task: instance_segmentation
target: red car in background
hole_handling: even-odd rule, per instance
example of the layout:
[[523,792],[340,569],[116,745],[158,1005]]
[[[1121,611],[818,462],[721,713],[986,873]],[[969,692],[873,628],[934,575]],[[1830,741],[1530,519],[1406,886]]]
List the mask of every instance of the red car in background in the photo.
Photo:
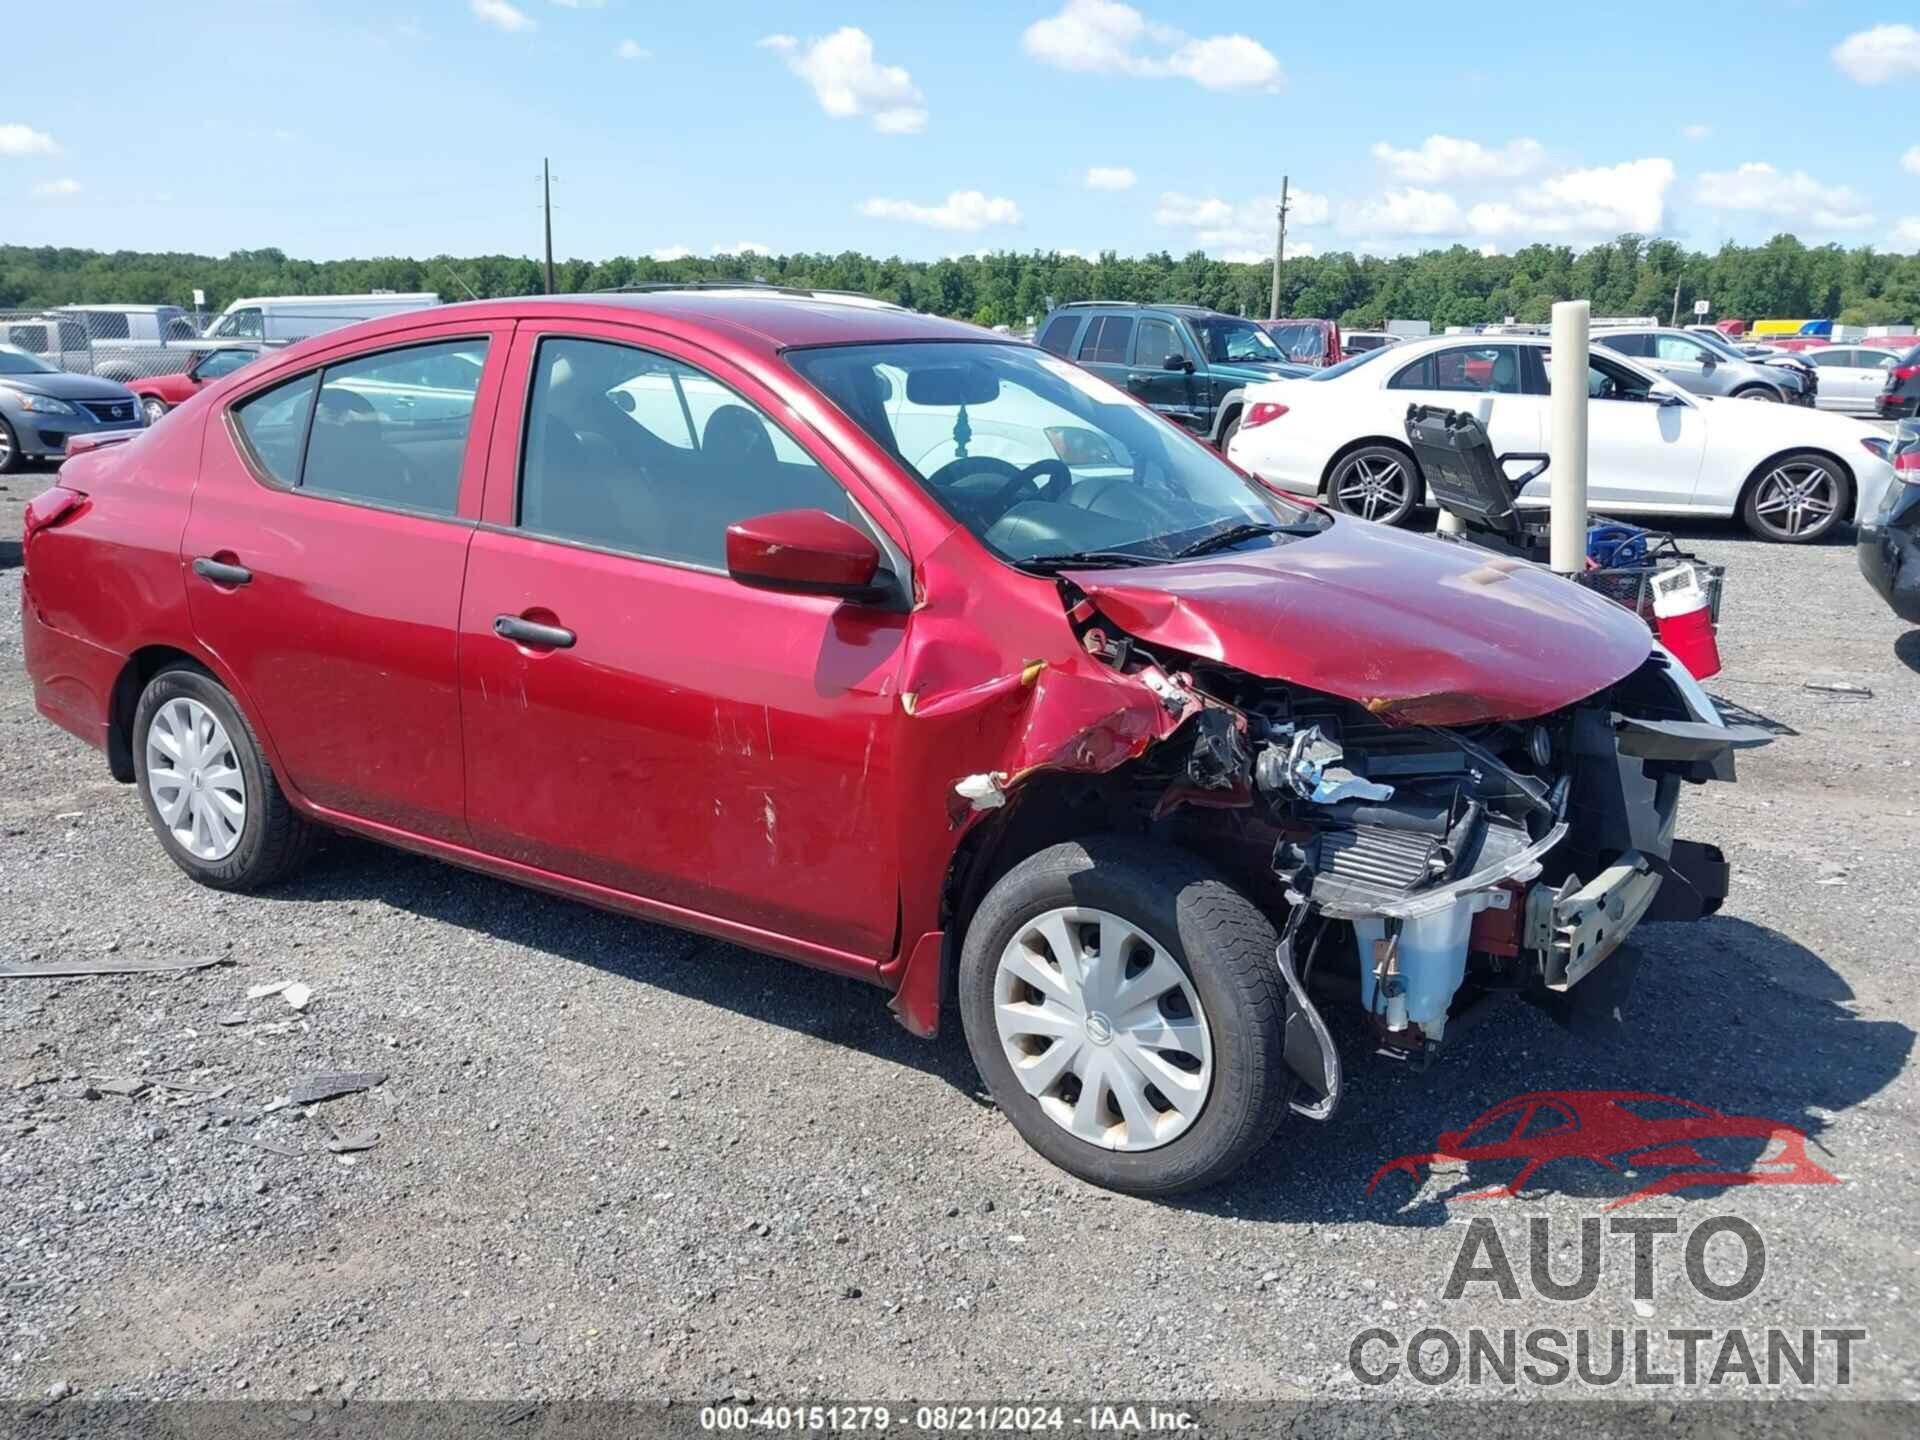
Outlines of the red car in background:
[[1322,319],[1277,319],[1258,322],[1278,344],[1289,362],[1316,368],[1323,368],[1339,363],[1345,358],[1340,331],[1336,322]]
[[[487,301],[395,315],[309,339],[201,386],[164,424],[72,455],[24,517],[22,647],[40,713],[104,751],[173,863],[202,885],[250,891],[288,877],[327,827],[868,981],[915,1034],[931,1035],[950,996],[993,1099],[1037,1151],[1097,1185],[1156,1195],[1221,1181],[1261,1148],[1290,1108],[1325,1119],[1343,1094],[1335,1042],[1293,963],[1349,917],[1405,914],[1404,993],[1382,1003],[1379,1044],[1437,1043],[1460,984],[1550,989],[1611,1015],[1632,971],[1596,958],[1641,919],[1695,919],[1726,893],[1719,852],[1673,839],[1681,781],[1731,777],[1732,732],[1631,611],[1547,572],[1290,501],[1249,479],[1179,426],[1067,360],[977,328],[862,298],[745,287]],[[1495,891],[1529,927],[1473,956],[1466,921]]]
[[256,345],[224,345],[199,354],[184,371],[127,380],[125,385],[140,399],[149,425],[189,399],[207,384],[238,371],[258,358],[264,347]]

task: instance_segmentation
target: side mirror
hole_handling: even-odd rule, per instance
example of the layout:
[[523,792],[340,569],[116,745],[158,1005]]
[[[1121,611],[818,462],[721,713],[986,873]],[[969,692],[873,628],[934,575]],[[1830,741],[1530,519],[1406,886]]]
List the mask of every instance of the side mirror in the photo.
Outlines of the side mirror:
[[1174,371],[1190,373],[1194,368],[1192,362],[1182,354],[1170,354],[1165,357],[1162,369],[1169,371]]
[[1663,382],[1650,386],[1647,392],[1647,398],[1654,404],[1665,407],[1686,405],[1686,401],[1681,390],[1669,383]]
[[860,599],[874,596],[881,555],[874,542],[855,527],[821,510],[788,510],[761,515],[726,527],[725,550],[729,574],[735,581],[755,588]]
[[1717,358],[1710,354],[1703,357],[1702,364],[1703,373],[1711,373],[1717,368],[1718,362]]

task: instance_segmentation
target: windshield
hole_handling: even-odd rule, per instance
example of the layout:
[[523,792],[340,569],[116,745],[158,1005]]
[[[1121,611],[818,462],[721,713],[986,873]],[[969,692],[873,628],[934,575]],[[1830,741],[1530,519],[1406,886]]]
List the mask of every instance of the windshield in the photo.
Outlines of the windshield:
[[1280,526],[1319,528],[1325,517],[1281,499],[1244,478],[1213,451],[1086,370],[1028,346],[924,342],[795,350],[786,355],[793,367],[902,464],[944,508],[998,555],[1016,563],[1079,557],[1089,564],[1141,564],[1167,559],[1197,543],[1276,543],[1265,535]]
[[1268,327],[1268,333],[1288,359],[1299,361],[1312,361],[1324,358],[1327,352],[1326,331],[1321,325],[1308,323],[1278,323]]
[[56,367],[22,351],[0,347],[0,374],[23,374],[56,373]]
[[1336,365],[1318,370],[1305,378],[1313,381],[1325,381],[1344,375],[1386,354],[1389,347],[1384,344],[1349,357]]
[[1722,357],[1745,361],[1747,357],[1717,332],[1692,331],[1693,337]]
[[1269,334],[1259,326],[1243,319],[1221,316],[1206,316],[1189,320],[1191,327],[1199,336],[1207,359],[1212,362],[1249,361],[1283,362],[1287,357]]

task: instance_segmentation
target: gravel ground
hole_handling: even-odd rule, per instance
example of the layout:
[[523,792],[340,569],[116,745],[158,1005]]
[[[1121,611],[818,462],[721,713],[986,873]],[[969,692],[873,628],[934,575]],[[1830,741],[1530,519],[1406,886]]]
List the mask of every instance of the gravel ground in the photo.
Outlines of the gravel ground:
[[[1236,1185],[1179,1203],[1148,1203],[1091,1190],[1044,1165],[987,1104],[954,1022],[931,1044],[899,1031],[868,988],[365,845],[336,840],[296,882],[266,897],[225,897],[189,884],[160,853],[131,790],[112,783],[99,756],[36,717],[20,668],[17,543],[0,557],[0,958],[212,954],[224,963],[188,974],[0,981],[1,1398],[88,1397],[719,1398],[1125,1396],[1207,1399],[1369,1396],[1348,1369],[1348,1343],[1364,1327],[1859,1326],[1851,1395],[1920,1399],[1913,1161],[1920,1153],[1912,957],[1920,645],[1858,580],[1849,544],[1771,548],[1705,525],[1684,538],[1732,570],[1716,692],[1786,727],[1776,744],[1741,758],[1742,782],[1688,793],[1682,833],[1724,846],[1737,870],[1726,913],[1694,927],[1652,927],[1625,1037],[1576,1043],[1529,1006],[1507,1005],[1424,1074],[1349,1049],[1349,1098],[1331,1124],[1291,1123]],[[1650,1299],[1636,1303],[1623,1239],[1609,1240],[1600,1286],[1579,1305],[1536,1298],[1525,1279],[1526,1217],[1549,1219],[1557,1265],[1570,1268],[1579,1223],[1641,1180],[1549,1169],[1519,1201],[1457,1198],[1508,1173],[1366,1185],[1378,1166],[1528,1089],[1654,1090],[1802,1127],[1839,1186],[1713,1188],[1640,1201],[1631,1217],[1747,1216],[1769,1243],[1764,1282],[1731,1305],[1693,1294],[1667,1241]],[[1522,1272],[1522,1299],[1442,1293],[1470,1220],[1492,1218]],[[271,1105],[313,1070],[385,1071],[378,1088],[313,1108]],[[117,1075],[230,1089],[91,1098],[90,1078]],[[357,1155],[329,1154],[325,1123],[380,1139]],[[42,476],[0,491],[9,538]],[[305,1011],[247,989],[280,980],[313,988]],[[1870,687],[1867,700],[1806,691],[1809,677]],[[1385,1394],[1434,1394],[1400,1376]]]

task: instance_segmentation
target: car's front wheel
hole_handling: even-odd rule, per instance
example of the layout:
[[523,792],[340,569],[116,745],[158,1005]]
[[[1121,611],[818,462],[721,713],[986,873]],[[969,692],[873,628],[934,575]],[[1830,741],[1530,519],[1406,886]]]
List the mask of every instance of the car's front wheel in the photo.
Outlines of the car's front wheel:
[[1201,1188],[1227,1179],[1271,1136],[1285,1114],[1291,1082],[1281,1054],[1286,995],[1275,957],[1278,936],[1263,914],[1209,865],[1179,850],[1126,837],[1106,836],[1053,846],[1015,865],[986,895],[968,926],[960,964],[960,1005],[969,1047],[994,1099],[1026,1141],[1055,1165],[1104,1188],[1152,1196]]
[[1821,539],[1845,518],[1851,488],[1849,479],[1835,462],[1815,452],[1795,452],[1767,463],[1749,482],[1741,508],[1742,519],[1752,533],[1764,540],[1789,543],[1807,543]]
[[0,474],[12,473],[19,467],[23,459],[15,433],[5,418],[0,418]]
[[148,682],[136,706],[132,739],[137,787],[155,833],[174,862],[196,881],[218,889],[251,890],[271,885],[293,871],[305,858],[314,840],[314,828],[293,811],[264,756],[255,733],[226,690],[205,670],[185,664],[160,671]]
[[1752,385],[1735,391],[1732,398],[1741,400],[1780,403],[1783,397],[1776,391],[1764,385]]
[[1392,445],[1376,444],[1361,447],[1342,457],[1329,476],[1327,494],[1330,505],[1343,513],[1391,525],[1403,523],[1416,507],[1422,486],[1409,453]]
[[169,408],[166,402],[156,397],[147,397],[141,402],[147,425],[155,424],[168,412]]

